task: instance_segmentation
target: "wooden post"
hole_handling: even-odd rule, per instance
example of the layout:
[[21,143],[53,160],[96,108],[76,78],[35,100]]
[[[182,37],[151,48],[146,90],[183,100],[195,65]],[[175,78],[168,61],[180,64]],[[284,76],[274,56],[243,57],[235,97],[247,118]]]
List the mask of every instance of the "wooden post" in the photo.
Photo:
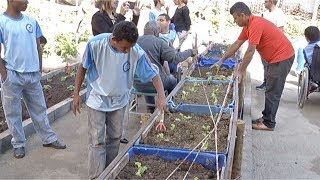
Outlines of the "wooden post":
[[245,127],[245,121],[240,119],[238,119],[237,124],[236,139],[234,155],[234,159],[232,168],[232,172],[231,179],[237,179],[240,177],[241,173],[242,152],[243,146],[243,139]]

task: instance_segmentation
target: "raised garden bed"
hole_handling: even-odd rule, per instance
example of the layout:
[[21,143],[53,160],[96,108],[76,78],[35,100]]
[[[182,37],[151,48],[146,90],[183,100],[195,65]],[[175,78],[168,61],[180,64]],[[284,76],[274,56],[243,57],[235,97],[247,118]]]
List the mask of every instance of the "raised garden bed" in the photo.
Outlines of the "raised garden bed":
[[[211,179],[216,178],[217,172],[224,168],[225,160],[225,156],[219,153],[217,159],[215,154],[207,153],[199,152],[201,153],[177,149],[170,149],[151,147],[146,148],[144,147],[132,147],[128,152],[128,153],[116,167],[110,174],[110,176],[106,178],[111,179],[115,177],[117,179],[166,179],[177,167],[177,169],[172,175],[169,179],[183,179],[187,172],[188,172],[186,179]],[[216,168],[217,163],[215,162],[218,158],[218,168]],[[124,164],[128,161],[126,165]],[[192,165],[190,169],[191,163]]]
[[[206,93],[210,105],[218,105],[218,104],[222,105],[228,86],[229,85],[224,83],[218,84],[209,84],[206,82],[203,83],[195,81],[195,82],[189,81],[191,82],[185,82],[182,88],[175,94],[174,98],[174,102],[177,104],[203,104],[208,105],[207,100],[205,95]],[[226,103],[230,105],[233,101],[233,88],[231,88],[231,90],[228,95],[227,98],[228,98]]]
[[207,79],[224,80],[230,80],[231,78],[232,72],[233,74],[234,69],[227,68],[223,68],[223,67],[218,70],[217,67],[209,68],[211,67],[196,67],[190,76],[192,76],[189,78],[196,78]]
[[[155,127],[152,127],[149,132],[145,132],[142,136],[142,138],[140,141],[141,145],[145,145],[154,146],[164,147],[192,149],[196,147],[210,132],[214,127],[213,121],[209,115],[199,115],[191,113],[166,113],[165,116],[165,121],[167,126],[167,130],[163,132],[160,132],[155,129]],[[218,148],[218,152],[226,152],[227,147],[228,143],[228,139],[230,119],[230,115],[226,114],[220,121],[218,125],[218,134],[217,138]],[[213,132],[206,143],[202,143],[197,149],[205,151],[216,151],[215,146],[215,136]],[[202,148],[200,147],[204,144]],[[213,119],[216,120],[216,118]]]
[[[73,70],[71,74],[67,76],[65,72],[61,72],[49,78],[44,78],[46,79],[41,80],[41,84],[42,84],[46,102],[47,108],[49,108],[68,98],[72,96],[73,94],[75,79],[75,70]],[[4,112],[2,107],[2,103],[0,101],[0,133],[8,129],[7,122],[6,124],[5,119]],[[23,107],[22,114],[22,119],[25,120],[29,118],[29,114],[22,100]],[[82,89],[86,88],[85,87],[85,84],[84,83]]]

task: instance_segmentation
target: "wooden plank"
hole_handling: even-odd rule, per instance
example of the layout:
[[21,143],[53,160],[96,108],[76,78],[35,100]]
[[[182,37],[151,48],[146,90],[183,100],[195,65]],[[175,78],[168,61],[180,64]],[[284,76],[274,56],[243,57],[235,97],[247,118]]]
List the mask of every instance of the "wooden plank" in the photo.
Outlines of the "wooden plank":
[[235,148],[233,165],[231,179],[239,179],[241,175],[241,167],[242,157],[243,143],[243,139],[245,127],[245,121],[244,121],[241,119],[239,119],[237,123],[236,139]]

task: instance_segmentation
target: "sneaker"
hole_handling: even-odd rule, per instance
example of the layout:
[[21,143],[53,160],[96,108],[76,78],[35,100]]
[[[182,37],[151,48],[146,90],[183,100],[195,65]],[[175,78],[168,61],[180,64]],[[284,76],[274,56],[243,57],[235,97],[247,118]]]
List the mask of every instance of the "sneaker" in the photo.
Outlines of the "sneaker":
[[120,143],[127,144],[129,141],[125,138],[121,138],[120,141]]
[[256,86],[256,90],[263,91],[266,89],[266,84],[264,81],[260,86]]
[[49,144],[43,144],[43,147],[50,147],[56,149],[65,149],[66,147],[67,146],[63,143],[57,140]]
[[24,147],[20,147],[18,148],[14,148],[14,157],[18,159],[23,158],[25,155],[25,151]]

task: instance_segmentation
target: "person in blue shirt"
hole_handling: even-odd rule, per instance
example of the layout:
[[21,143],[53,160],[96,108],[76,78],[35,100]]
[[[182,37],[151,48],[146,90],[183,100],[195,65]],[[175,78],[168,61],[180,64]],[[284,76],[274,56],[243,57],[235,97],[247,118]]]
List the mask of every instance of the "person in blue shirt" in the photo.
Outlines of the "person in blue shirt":
[[6,11],[0,15],[0,43],[3,44],[4,50],[4,57],[0,59],[1,89],[2,103],[5,116],[12,138],[11,142],[14,149],[14,158],[23,158],[25,154],[26,139],[22,123],[22,109],[21,98],[22,98],[27,108],[36,131],[39,135],[45,147],[50,147],[58,149],[65,149],[66,145],[60,142],[50,126],[46,111],[47,109],[43,92],[43,89],[40,82],[42,70],[42,57],[40,43],[40,37],[43,35],[41,29],[37,21],[31,17],[21,13],[21,11],[25,11],[28,5],[28,0],[8,0],[7,3],[8,3]]
[[154,0],[155,7],[150,11],[149,16],[149,21],[153,21],[152,20],[156,21],[159,15],[165,13],[167,13],[165,7],[164,8],[165,4],[165,0]]
[[138,37],[138,30],[133,22],[123,21],[116,24],[112,33],[104,33],[96,36],[89,40],[84,53],[82,63],[78,70],[75,83],[73,110],[74,114],[80,113],[81,105],[81,99],[79,95],[80,87],[87,72],[87,94],[86,104],[88,108],[89,140],[89,151],[88,155],[89,165],[89,179],[96,179],[118,154],[123,127],[122,122],[124,120],[125,110],[130,98],[130,93],[133,83],[134,77],[143,82],[148,82],[152,81],[158,95],[157,107],[162,111],[166,109],[166,105],[164,89],[159,75],[152,67],[150,62],[145,53],[140,46],[136,44]]
[[308,42],[308,44],[303,50],[304,57],[306,61],[310,66],[312,62],[313,49],[314,50],[315,45],[319,45],[320,47],[320,33],[319,29],[315,26],[310,26],[306,28],[304,32],[305,37]]

